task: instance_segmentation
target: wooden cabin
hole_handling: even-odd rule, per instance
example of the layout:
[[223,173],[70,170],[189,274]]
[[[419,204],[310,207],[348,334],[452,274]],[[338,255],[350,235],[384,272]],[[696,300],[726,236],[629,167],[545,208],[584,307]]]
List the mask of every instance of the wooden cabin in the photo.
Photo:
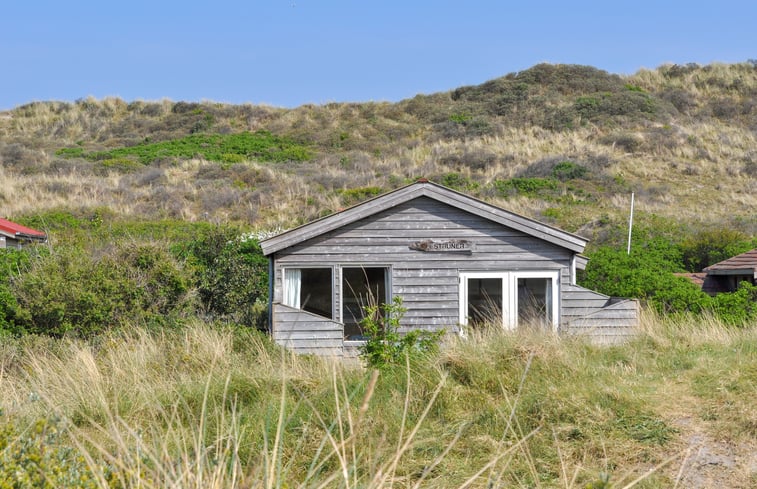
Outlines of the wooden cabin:
[[28,244],[33,243],[44,243],[48,239],[45,233],[21,225],[5,219],[0,218],[0,249],[7,248],[12,248],[19,249]]
[[611,298],[576,285],[576,269],[584,267],[588,259],[580,255],[588,242],[584,238],[513,213],[445,187],[422,180],[260,242],[264,253],[270,259],[269,329],[275,341],[301,353],[353,356],[365,339],[359,326],[366,305],[386,303],[398,295],[407,311],[401,321],[401,330],[421,329],[457,332],[483,324],[500,324],[502,328],[534,327],[565,334],[585,334],[600,342],[617,342],[632,334],[638,318],[638,301]]

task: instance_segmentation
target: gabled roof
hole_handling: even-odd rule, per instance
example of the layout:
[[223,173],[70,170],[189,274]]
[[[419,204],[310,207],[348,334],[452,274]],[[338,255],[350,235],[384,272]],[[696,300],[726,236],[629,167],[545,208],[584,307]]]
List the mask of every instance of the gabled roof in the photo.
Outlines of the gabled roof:
[[0,235],[17,239],[40,240],[44,241],[47,237],[45,233],[21,225],[5,219],[0,218]]
[[757,279],[757,248],[725,260],[705,268],[704,271],[712,275],[752,275]]
[[379,196],[339,212],[287,231],[262,241],[261,245],[264,255],[268,255],[399,205],[420,197],[427,197],[440,202],[522,232],[526,234],[579,253],[583,251],[588,241],[584,238],[516,214],[440,185],[422,179],[417,182]]

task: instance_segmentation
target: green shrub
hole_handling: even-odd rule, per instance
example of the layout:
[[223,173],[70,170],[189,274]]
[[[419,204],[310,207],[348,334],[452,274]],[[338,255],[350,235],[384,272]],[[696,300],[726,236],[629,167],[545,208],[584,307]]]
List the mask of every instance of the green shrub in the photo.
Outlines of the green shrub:
[[706,267],[752,249],[757,246],[757,242],[748,240],[747,236],[738,231],[725,228],[717,228],[719,229],[703,230],[694,235],[688,236],[679,244],[682,254],[683,264],[686,270],[693,272],[699,272]]
[[377,186],[368,186],[342,190],[340,192],[345,203],[349,205],[374,197],[382,193],[383,189]]
[[360,323],[363,333],[368,339],[360,349],[360,356],[367,366],[382,369],[405,361],[406,355],[428,354],[437,351],[440,338],[444,334],[444,330],[434,332],[419,330],[411,330],[403,335],[399,333],[400,323],[407,310],[403,305],[401,297],[395,296],[391,303],[387,303],[380,306],[373,304],[365,307],[365,315]]
[[590,261],[582,275],[581,284],[586,287],[611,296],[638,298],[643,300],[660,313],[672,313],[689,312],[700,313],[710,308],[710,298],[686,278],[675,276],[674,272],[682,271],[680,253],[674,243],[662,238],[649,238],[634,245],[630,255],[623,249],[607,246],[601,247],[590,254]]
[[498,193],[503,196],[510,196],[518,194],[533,196],[545,191],[551,192],[557,190],[558,186],[557,182],[553,179],[549,178],[527,177],[518,177],[506,180],[494,180],[494,186]]
[[188,275],[165,248],[155,244],[138,242],[123,247],[115,257],[116,262],[120,264],[129,280],[137,288],[141,314],[153,322],[177,315],[182,315],[190,310],[192,304],[188,295],[190,291],[191,282]]
[[10,284],[11,280],[27,269],[32,255],[36,256],[47,252],[48,248],[40,247],[28,248],[23,250],[7,249],[0,250],[0,333],[9,333],[17,335],[23,332],[23,328],[19,323],[19,306]]
[[552,170],[552,176],[558,180],[564,181],[583,178],[587,173],[586,167],[570,161],[562,161],[556,165]]
[[230,227],[216,227],[188,245],[188,251],[194,264],[199,295],[204,312],[212,318],[221,319],[243,325],[264,328],[267,319],[265,314],[268,294],[268,259],[263,255],[258,241],[255,237],[241,233],[238,229]]
[[441,176],[440,183],[445,186],[460,191],[471,191],[478,188],[479,184],[468,177],[456,172],[450,172]]
[[55,151],[55,155],[60,156],[66,158],[82,158],[85,156],[83,148],[79,147],[70,147],[66,148],[61,148]]
[[94,489],[100,487],[85,460],[67,441],[63,435],[64,427],[60,421],[53,419],[41,419],[26,428],[20,427],[0,414],[0,469],[0,489],[48,489],[71,488]]
[[473,117],[468,114],[464,113],[454,113],[450,115],[449,120],[452,122],[459,124],[463,124],[471,120],[472,118]]
[[620,92],[604,93],[578,97],[573,104],[573,111],[583,120],[596,121],[609,117],[624,116],[647,117],[657,111],[657,102],[648,94],[630,90]]
[[757,319],[757,286],[751,284],[747,282],[741,282],[735,292],[729,293],[720,293],[713,297],[712,304],[712,310],[717,317],[727,324],[734,325],[744,325]]
[[59,246],[54,252],[34,259],[24,273],[14,277],[10,288],[18,304],[15,323],[27,332],[59,337],[68,334],[87,338],[113,327],[136,323],[151,325],[166,325],[183,316],[190,308],[189,281],[179,265],[165,249],[153,244],[135,244],[123,246],[114,252],[96,258],[80,248]]

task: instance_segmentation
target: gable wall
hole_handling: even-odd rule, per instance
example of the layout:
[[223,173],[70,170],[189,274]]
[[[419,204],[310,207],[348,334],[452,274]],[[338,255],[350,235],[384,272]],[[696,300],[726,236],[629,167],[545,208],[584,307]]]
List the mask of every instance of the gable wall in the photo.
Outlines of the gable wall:
[[[404,329],[415,328],[436,329],[455,326],[458,322],[458,271],[490,271],[561,270],[561,283],[569,284],[571,251],[428,198],[421,197],[369,217],[276,253],[274,291],[273,304],[280,304],[282,297],[282,268],[288,266],[327,266],[333,264],[346,265],[391,266],[392,295],[400,295],[407,310],[403,322]],[[473,242],[473,252],[425,252],[409,249],[414,241],[463,239]],[[274,314],[274,339],[283,340],[279,334],[291,330],[292,326],[284,325],[284,317]],[[335,307],[338,312],[342,306],[337,295]]]

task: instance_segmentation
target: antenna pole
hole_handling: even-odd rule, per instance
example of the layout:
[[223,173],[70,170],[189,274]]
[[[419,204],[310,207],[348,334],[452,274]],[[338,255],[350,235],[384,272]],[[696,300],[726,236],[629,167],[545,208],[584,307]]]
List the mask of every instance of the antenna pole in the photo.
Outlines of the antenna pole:
[[630,255],[631,246],[632,230],[633,223],[634,205],[634,194],[632,191],[631,198],[630,214],[629,221],[628,239],[627,250],[627,254]]

